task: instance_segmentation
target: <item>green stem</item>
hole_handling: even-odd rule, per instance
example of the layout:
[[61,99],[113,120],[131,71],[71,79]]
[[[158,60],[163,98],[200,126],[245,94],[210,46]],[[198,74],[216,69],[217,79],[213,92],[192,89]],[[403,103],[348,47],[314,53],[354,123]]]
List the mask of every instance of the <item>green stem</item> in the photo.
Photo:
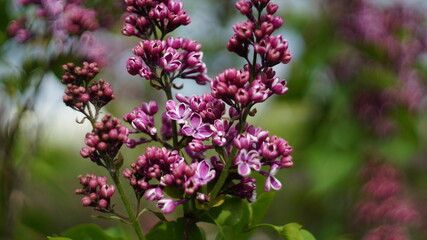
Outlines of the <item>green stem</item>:
[[257,228],[264,227],[268,227],[273,229],[277,231],[278,231],[277,227],[271,224],[258,224],[256,225],[251,227],[245,230],[245,232],[248,232],[253,230]]
[[125,207],[132,225],[137,235],[139,240],[145,240],[145,236],[143,234],[138,221],[130,205],[122,186],[120,182],[120,180],[116,172],[110,171],[110,174],[118,190],[123,203]]
[[[173,145],[174,149],[178,147],[178,132],[176,122],[175,120],[172,120],[172,124],[173,138]],[[168,100],[172,100],[173,98],[172,93],[172,89],[171,84],[167,81],[169,80],[165,79],[165,89],[164,89]]]
[[[229,174],[229,169],[237,153],[238,149],[234,147],[230,156],[227,156],[226,150],[222,149],[217,149],[217,151],[221,159],[225,164],[223,169],[217,182],[212,190],[210,194],[211,200],[209,207],[213,207],[212,206],[215,202],[215,200],[217,196],[221,190],[227,179]],[[241,116],[239,124],[237,128],[238,129],[238,133],[241,133],[245,124],[247,116],[248,116],[251,106],[248,106],[244,111],[242,116]]]
[[222,161],[222,162],[226,162],[225,163],[224,167],[217,182],[212,190],[210,194],[211,200],[210,204],[209,202],[209,207],[213,207],[212,206],[215,202],[215,200],[226,181],[228,177],[229,173],[229,169],[232,163],[232,160],[237,152],[237,148],[234,148],[232,153],[230,157],[225,157],[226,154],[224,150],[217,150]]

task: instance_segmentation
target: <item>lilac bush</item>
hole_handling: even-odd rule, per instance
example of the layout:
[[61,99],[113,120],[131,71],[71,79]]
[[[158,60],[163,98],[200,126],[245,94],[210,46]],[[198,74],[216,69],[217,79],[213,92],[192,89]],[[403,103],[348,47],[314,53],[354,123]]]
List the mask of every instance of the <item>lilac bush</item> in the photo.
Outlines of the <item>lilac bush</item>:
[[[122,117],[128,126],[123,125],[119,119],[108,114],[101,116],[101,109],[115,98],[109,84],[102,79],[94,81],[99,70],[97,64],[85,62],[81,68],[71,63],[62,66],[66,72],[61,81],[67,85],[63,99],[66,105],[79,112],[92,124],[94,130],[86,135],[85,144],[80,153],[83,158],[87,158],[107,170],[115,185],[108,185],[105,178],[89,174],[85,177],[79,176],[83,188],[75,191],[83,195],[82,204],[101,212],[115,214],[122,220],[132,225],[139,239],[152,239],[162,226],[175,229],[179,239],[202,238],[196,222],[209,222],[218,225],[220,239],[226,239],[231,237],[246,238],[252,229],[264,226],[272,227],[285,236],[293,232],[290,239],[313,238],[310,234],[295,224],[280,227],[252,221],[249,213],[256,205],[257,195],[255,174],[263,177],[264,192],[281,189],[283,183],[275,176],[281,170],[293,166],[292,148],[287,141],[247,122],[248,117],[256,114],[255,104],[265,101],[273,95],[284,95],[288,90],[285,80],[279,77],[273,69],[276,65],[289,63],[292,59],[288,41],[273,32],[283,24],[282,18],[274,15],[279,6],[269,0],[241,0],[234,5],[238,11],[248,19],[233,26],[234,33],[227,45],[227,49],[243,58],[247,62],[241,69],[229,68],[212,79],[208,77],[206,65],[203,61],[202,46],[195,40],[167,35],[177,28],[190,23],[190,17],[183,8],[183,2],[175,0],[125,0],[125,23],[121,31],[123,35],[141,38],[140,42],[132,49],[134,55],[128,59],[126,67],[129,74],[139,76],[150,83],[153,88],[164,92],[167,99],[166,103],[144,102]],[[139,209],[141,199],[156,202],[157,209],[150,209],[162,221],[149,232],[143,235],[137,217],[148,209]],[[182,88],[176,85],[176,79],[185,79],[201,85],[210,84],[211,91],[202,95],[184,96],[178,93],[174,97],[171,90]],[[121,170],[124,160],[120,153],[121,146],[134,148],[148,143],[155,145],[145,147],[144,152],[125,169]],[[126,179],[135,192],[137,210],[131,207],[120,180],[120,174]],[[117,189],[127,212],[127,217],[117,214],[110,199]],[[235,212],[239,224],[227,225],[220,213],[231,207],[231,212],[244,209],[245,214]],[[179,205],[183,207],[182,217],[169,223],[163,215],[173,213]],[[162,123],[156,123],[157,115]]]

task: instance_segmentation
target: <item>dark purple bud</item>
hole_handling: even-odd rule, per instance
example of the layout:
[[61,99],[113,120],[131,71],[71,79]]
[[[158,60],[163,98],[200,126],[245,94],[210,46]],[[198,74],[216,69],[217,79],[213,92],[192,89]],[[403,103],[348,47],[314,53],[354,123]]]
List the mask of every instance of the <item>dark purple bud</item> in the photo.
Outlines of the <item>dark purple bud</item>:
[[142,67],[142,59],[139,57],[131,57],[127,62],[127,70],[131,75],[135,75],[139,74],[140,71]]
[[153,115],[157,113],[158,111],[158,106],[156,102],[154,101],[150,101],[149,103],[143,102],[141,106],[141,110],[147,114],[149,115]]
[[269,4],[268,2],[267,9],[267,13],[273,15],[278,10],[279,6],[276,4],[270,2]]

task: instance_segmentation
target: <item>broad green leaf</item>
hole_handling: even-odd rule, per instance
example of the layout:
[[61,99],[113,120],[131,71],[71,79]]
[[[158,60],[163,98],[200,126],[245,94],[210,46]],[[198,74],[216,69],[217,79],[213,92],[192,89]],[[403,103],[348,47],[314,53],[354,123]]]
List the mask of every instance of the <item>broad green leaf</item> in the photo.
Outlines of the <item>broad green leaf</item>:
[[242,202],[241,198],[239,198],[235,197],[226,199],[224,203],[220,206],[216,208],[212,208],[210,211],[211,216],[215,219],[218,224],[232,226],[237,224],[241,219],[243,211]]
[[265,215],[268,210],[275,195],[275,192],[267,192],[260,194],[256,201],[254,203],[250,204],[251,215],[250,220],[250,226],[255,225],[261,223]]
[[[227,201],[223,204],[226,205],[225,212],[229,211],[231,215],[226,214],[222,214],[218,215],[217,219],[215,219],[215,223],[218,227],[219,233],[216,238],[218,240],[226,240],[230,239],[237,240],[241,240],[248,239],[252,232],[247,232],[246,229],[248,228],[250,215],[250,209],[247,202],[241,199],[237,199],[230,203]],[[233,209],[237,210],[235,213]],[[238,203],[238,205],[234,205]]]
[[300,232],[304,240],[316,240],[316,238],[308,231],[304,229],[301,229]]
[[114,237],[110,235],[98,226],[94,224],[83,224],[85,225],[80,225],[72,228],[66,231],[62,234],[60,234],[64,237],[68,237],[74,240],[125,240],[125,238],[123,237]]
[[73,239],[62,237],[49,237],[48,235],[47,239],[50,240],[71,240]]
[[296,223],[290,223],[278,228],[277,226],[276,230],[283,236],[285,240],[304,240],[303,236],[301,235],[300,230],[302,227],[300,224]]
[[[146,236],[146,240],[157,240],[161,239],[174,240],[179,240],[183,239],[184,233],[185,231],[189,231],[186,228],[186,223],[184,218],[180,218],[176,221],[164,222],[159,222]],[[187,227],[190,231],[189,239],[200,240],[204,240],[205,238],[204,234],[200,230],[198,226],[193,223],[190,223],[191,225]]]
[[164,222],[168,222],[168,221],[165,217],[162,212],[160,212],[154,211],[149,209],[150,213],[151,212],[158,218],[162,221]]

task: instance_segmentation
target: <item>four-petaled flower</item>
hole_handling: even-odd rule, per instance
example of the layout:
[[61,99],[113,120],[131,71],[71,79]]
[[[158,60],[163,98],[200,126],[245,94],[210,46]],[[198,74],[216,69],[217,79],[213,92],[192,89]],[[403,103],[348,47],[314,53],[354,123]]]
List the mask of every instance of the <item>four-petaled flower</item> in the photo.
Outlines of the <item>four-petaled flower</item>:
[[253,150],[249,151],[249,152],[245,149],[241,149],[235,159],[235,163],[237,166],[238,173],[242,176],[248,176],[251,172],[251,168],[255,170],[256,171],[260,171],[261,165],[260,161],[258,157],[259,155],[257,151]]
[[204,161],[199,162],[198,166],[197,166],[195,174],[193,177],[193,181],[199,186],[203,186],[205,185],[214,178],[216,173],[215,170],[211,170],[211,167],[206,160],[202,160]]
[[196,113],[193,113],[190,118],[190,120],[189,124],[184,125],[181,130],[182,130],[183,134],[187,136],[191,136],[197,139],[203,140],[209,137],[213,134],[213,132],[209,124],[204,124],[200,115]]
[[187,122],[186,121],[191,113],[189,106],[183,103],[178,104],[174,101],[172,100],[168,100],[166,103],[166,110],[167,110],[166,114],[170,119],[175,120],[176,120],[178,124],[183,125]]

